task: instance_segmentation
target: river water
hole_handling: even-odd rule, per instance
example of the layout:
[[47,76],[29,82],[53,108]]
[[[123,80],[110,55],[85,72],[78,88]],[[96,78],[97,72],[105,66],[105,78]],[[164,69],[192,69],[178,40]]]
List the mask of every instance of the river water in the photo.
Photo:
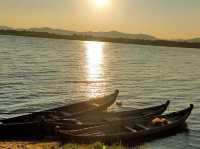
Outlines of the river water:
[[[0,36],[0,118],[5,118],[14,116],[18,114],[27,113],[63,105],[63,104],[76,102],[100,95],[112,93],[115,89],[119,89],[120,93],[118,98],[123,104],[123,108],[141,108],[159,104],[164,102],[170,98],[171,104],[167,112],[179,110],[187,107],[191,102],[196,106],[187,122],[189,131],[180,133],[176,135],[166,138],[157,140],[146,144],[147,148],[152,149],[195,149],[200,148],[200,49],[194,49],[148,46],[129,44],[106,43],[89,41],[80,41],[62,40],[39,38],[8,36]],[[113,107],[114,111],[118,108]]]

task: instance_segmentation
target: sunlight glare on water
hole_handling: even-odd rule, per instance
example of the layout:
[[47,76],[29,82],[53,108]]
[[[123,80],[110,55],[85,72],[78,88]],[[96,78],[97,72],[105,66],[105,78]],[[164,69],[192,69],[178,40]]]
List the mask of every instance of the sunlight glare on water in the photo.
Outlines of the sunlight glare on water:
[[88,82],[94,82],[91,84],[89,83],[88,87],[89,93],[88,97],[94,97],[98,95],[97,93],[99,89],[99,87],[97,87],[95,82],[99,82],[102,81],[103,77],[103,71],[102,67],[103,63],[103,52],[104,44],[103,42],[87,41],[83,43],[85,43],[86,51],[86,71],[87,69],[86,77]]
[[87,41],[86,43],[85,41],[86,51],[86,55],[87,67],[86,65],[87,69],[87,75],[88,77],[87,76],[88,81],[97,81],[101,79],[102,71],[102,66],[101,66],[103,62],[103,51],[104,43],[99,42]]

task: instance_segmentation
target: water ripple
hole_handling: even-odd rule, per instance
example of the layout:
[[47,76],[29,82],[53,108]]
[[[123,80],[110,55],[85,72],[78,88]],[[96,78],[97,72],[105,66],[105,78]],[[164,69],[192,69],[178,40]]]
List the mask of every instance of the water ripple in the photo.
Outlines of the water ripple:
[[[120,90],[119,100],[123,102],[124,109],[140,108],[162,103],[169,99],[171,100],[171,104],[167,112],[175,111],[187,107],[190,103],[194,103],[195,108],[188,122],[189,133],[184,132],[177,135],[159,140],[147,144],[153,149],[183,149],[181,148],[194,149],[200,147],[200,116],[200,68],[199,70],[200,63],[199,59],[200,53],[199,49],[192,49],[161,47],[148,46],[125,44],[103,43],[62,40],[6,36],[0,36],[0,113],[20,113],[18,114],[46,109],[69,103],[77,102],[81,100],[85,100],[94,95],[99,95],[111,93],[115,88]],[[17,114],[10,115],[3,114],[1,118],[17,116]]]

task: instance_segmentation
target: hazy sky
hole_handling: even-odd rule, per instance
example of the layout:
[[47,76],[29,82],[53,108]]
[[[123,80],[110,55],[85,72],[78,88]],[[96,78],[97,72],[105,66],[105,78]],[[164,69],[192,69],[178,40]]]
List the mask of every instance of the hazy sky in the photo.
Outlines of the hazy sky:
[[102,6],[98,6],[96,3],[97,0],[0,0],[0,25],[3,25],[15,27],[41,27],[46,26],[54,28],[62,28],[70,30],[83,31],[106,31],[115,30],[128,33],[144,33],[163,38],[189,38],[199,36],[200,38],[200,0],[109,0],[109,4]]

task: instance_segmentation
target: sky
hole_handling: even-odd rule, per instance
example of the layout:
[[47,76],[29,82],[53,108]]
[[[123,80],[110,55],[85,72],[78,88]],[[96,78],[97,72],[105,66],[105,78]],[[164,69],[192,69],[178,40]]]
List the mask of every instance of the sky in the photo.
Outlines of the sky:
[[107,0],[108,4],[102,5],[97,4],[98,0],[0,0],[0,25],[8,26],[18,28],[43,27],[47,27],[64,29],[78,31],[112,31],[114,30],[122,32],[135,34],[140,33],[149,34],[160,38],[171,39],[200,37],[200,0]]

